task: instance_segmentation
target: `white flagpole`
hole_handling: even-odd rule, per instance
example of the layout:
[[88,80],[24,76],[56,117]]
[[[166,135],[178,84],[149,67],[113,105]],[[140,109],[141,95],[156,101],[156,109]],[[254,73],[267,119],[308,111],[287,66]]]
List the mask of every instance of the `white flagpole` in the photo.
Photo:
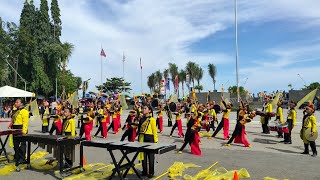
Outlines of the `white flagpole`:
[[[100,52],[101,66],[101,87],[103,83],[103,74],[102,76],[103,72],[103,68],[102,64],[103,66],[102,60],[102,56]],[[101,45],[101,52],[102,50],[102,43]],[[102,87],[101,88],[102,90]]]
[[236,50],[236,74],[237,90],[237,100],[239,103],[240,99],[239,84],[238,68],[238,30],[237,15],[237,0],[235,0],[235,34],[236,38],[235,36]]
[[124,91],[124,82],[125,84],[124,77],[124,70],[125,56],[123,51],[123,93]]
[[141,96],[143,92],[142,87],[142,67],[141,56],[140,58],[140,62],[141,76]]

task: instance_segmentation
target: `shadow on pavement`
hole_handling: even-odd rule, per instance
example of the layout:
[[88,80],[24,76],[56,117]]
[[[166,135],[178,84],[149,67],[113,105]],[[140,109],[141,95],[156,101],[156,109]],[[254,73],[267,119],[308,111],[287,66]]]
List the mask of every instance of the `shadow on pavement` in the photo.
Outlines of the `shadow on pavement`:
[[297,152],[289,150],[281,149],[270,147],[266,147],[267,149],[271,149],[286,153],[299,154],[299,152]]
[[266,139],[256,138],[252,141],[255,142],[257,142],[263,144],[278,144],[279,142],[274,140]]

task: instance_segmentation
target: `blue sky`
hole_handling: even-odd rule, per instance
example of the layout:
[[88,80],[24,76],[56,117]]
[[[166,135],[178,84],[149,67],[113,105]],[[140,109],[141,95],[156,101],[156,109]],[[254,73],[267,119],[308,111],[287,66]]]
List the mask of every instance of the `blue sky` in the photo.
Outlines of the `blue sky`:
[[[197,1],[181,0],[164,0],[160,1],[142,0],[123,1],[99,0],[65,0],[59,2],[62,16],[63,29],[61,40],[73,43],[75,48],[68,67],[77,75],[85,79],[91,78],[90,89],[100,82],[100,49],[102,44],[108,58],[103,60],[103,77],[122,76],[122,55],[124,51],[126,57],[125,70],[125,79],[133,84],[133,93],[140,93],[140,79],[139,58],[142,57],[144,81],[148,75],[157,70],[163,71],[169,62],[174,62],[183,69],[187,61],[192,60],[201,65],[206,72],[201,82],[205,91],[213,89],[212,81],[208,75],[207,70],[208,63],[214,63],[217,67],[217,89],[221,89],[222,83],[226,87],[236,84],[235,65],[234,1],[216,0],[201,0]],[[247,0],[239,0],[238,7],[239,35],[239,73],[240,85],[244,85],[250,92],[281,90],[287,90],[289,82],[297,89],[303,87],[303,81],[297,76],[298,72],[307,83],[320,81],[318,74],[320,67],[320,39],[319,35],[320,23],[320,0],[261,0],[257,1]],[[19,18],[24,1],[1,0],[0,5],[0,16],[6,21],[19,22]],[[149,92],[147,84],[143,82],[143,91]],[[39,0],[35,0],[35,5],[39,7]]]

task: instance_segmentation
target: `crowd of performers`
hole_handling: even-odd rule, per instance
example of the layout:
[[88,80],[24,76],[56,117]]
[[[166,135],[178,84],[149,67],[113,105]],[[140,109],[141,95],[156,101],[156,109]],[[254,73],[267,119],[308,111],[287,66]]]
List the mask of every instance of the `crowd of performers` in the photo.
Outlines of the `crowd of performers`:
[[[89,141],[100,134],[102,138],[108,138],[108,133],[112,128],[113,134],[118,134],[120,129],[123,131],[121,141],[127,140],[133,143],[136,139],[140,142],[158,142],[158,132],[163,134],[163,117],[165,112],[168,118],[168,126],[172,128],[170,132],[171,138],[176,128],[178,129],[178,136],[184,139],[184,143],[178,151],[180,155],[189,143],[191,149],[191,153],[195,155],[201,155],[200,143],[201,144],[199,132],[203,130],[209,133],[211,128],[214,134],[208,139],[213,139],[222,128],[223,130],[223,138],[226,142],[225,145],[229,146],[233,143],[240,143],[249,148],[250,144],[246,138],[245,126],[257,115],[261,115],[262,133],[270,134],[270,129],[269,122],[274,115],[279,125],[287,125],[287,128],[277,129],[279,138],[284,138],[283,142],[286,144],[292,144],[291,132],[296,125],[296,117],[295,102],[291,101],[286,122],[284,119],[281,106],[283,102],[279,100],[276,114],[272,112],[272,106],[270,103],[270,98],[266,96],[262,111],[250,111],[248,100],[244,103],[241,99],[237,113],[236,126],[230,138],[229,131],[229,117],[233,104],[225,102],[224,97],[221,96],[222,107],[218,109],[214,101],[203,104],[199,104],[196,100],[191,98],[181,102],[181,106],[174,103],[177,107],[171,108],[172,104],[168,101],[163,105],[156,99],[147,98],[142,101],[137,98],[134,102],[134,106],[122,127],[120,118],[123,110],[119,100],[107,101],[79,101],[79,108],[72,108],[66,101],[58,102],[54,109],[49,108],[49,103],[44,100],[40,110],[42,118],[42,132],[57,135],[73,136],[77,135]],[[317,156],[315,141],[306,140],[305,134],[307,129],[311,127],[311,137],[316,131],[316,119],[314,115],[314,109],[312,103],[305,109],[300,136],[303,141],[305,150],[302,154],[309,154],[309,144],[313,153],[312,156]],[[22,129],[23,134],[28,133],[28,121],[30,114],[27,108],[23,108],[23,103],[21,99],[17,99],[13,108],[10,114],[12,122],[8,128],[17,129]],[[153,176],[154,172],[154,154],[145,154],[138,157],[142,162],[144,175]],[[19,142],[15,141],[15,134],[13,138],[16,166],[25,162],[25,158],[26,146],[25,142]],[[182,129],[182,117],[187,119],[187,129],[185,134]],[[66,157],[67,165],[72,166],[72,161]],[[218,113],[222,113],[222,118],[220,121],[216,118]],[[92,132],[94,126],[98,127],[97,132]],[[174,115],[176,122],[172,123]],[[157,100],[156,106],[152,103]],[[48,127],[51,121],[51,128]],[[214,124],[218,124],[217,128]]]

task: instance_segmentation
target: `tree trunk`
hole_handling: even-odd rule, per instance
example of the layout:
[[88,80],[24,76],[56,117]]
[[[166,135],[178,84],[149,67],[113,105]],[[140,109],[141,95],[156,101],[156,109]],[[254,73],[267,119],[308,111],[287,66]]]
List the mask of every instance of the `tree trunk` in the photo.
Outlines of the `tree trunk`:
[[216,89],[216,84],[215,79],[213,83],[214,83],[214,92]]
[[182,95],[184,98],[184,83],[182,81]]

